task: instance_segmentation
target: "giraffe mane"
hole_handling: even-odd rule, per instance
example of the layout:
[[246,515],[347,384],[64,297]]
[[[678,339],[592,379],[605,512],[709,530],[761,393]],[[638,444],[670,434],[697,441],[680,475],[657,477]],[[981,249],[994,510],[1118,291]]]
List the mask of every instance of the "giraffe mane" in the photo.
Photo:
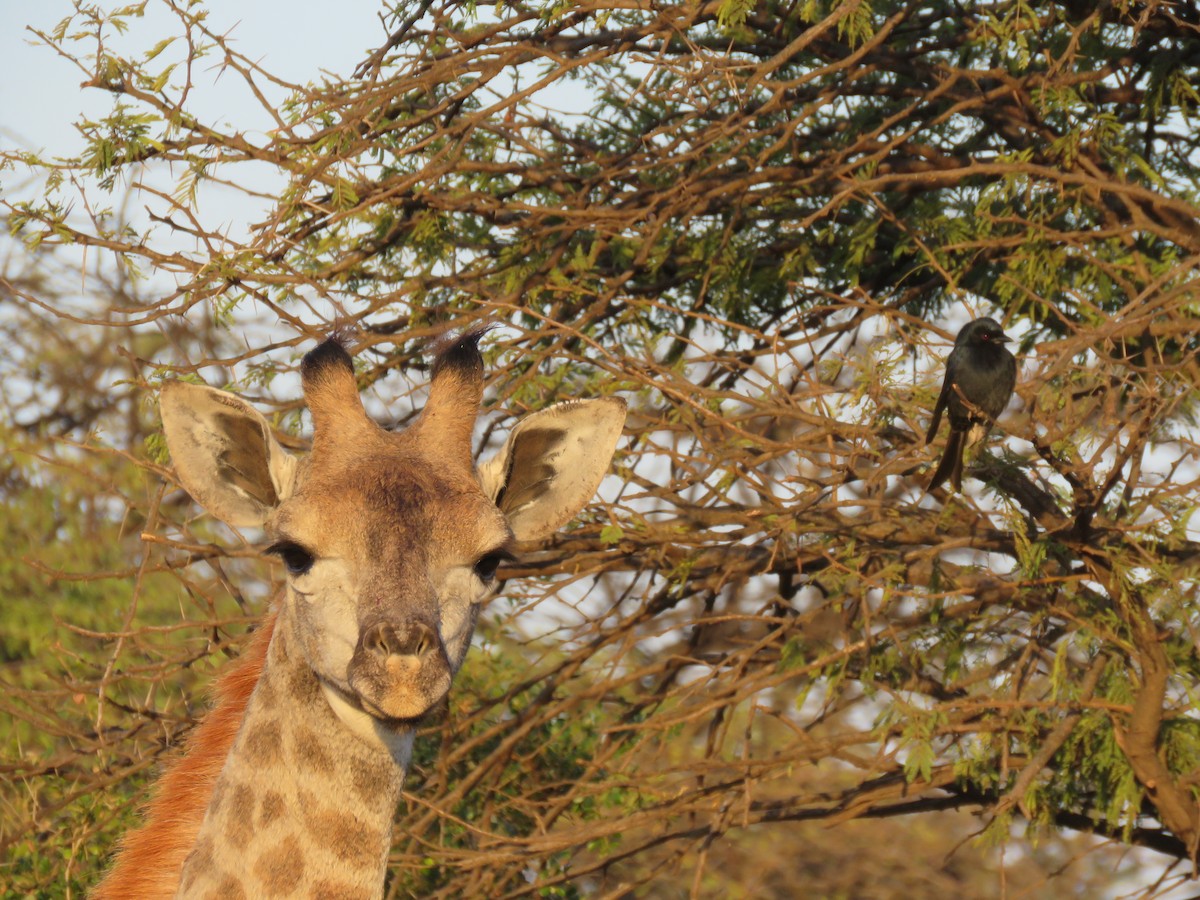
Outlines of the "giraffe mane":
[[194,845],[214,787],[240,727],[249,699],[260,677],[278,614],[277,608],[268,614],[237,660],[226,668],[213,687],[215,704],[187,740],[184,755],[170,765],[156,784],[155,794],[143,809],[145,824],[127,834],[120,840],[113,867],[91,895],[94,900],[150,900],[173,897],[178,887],[184,861]]

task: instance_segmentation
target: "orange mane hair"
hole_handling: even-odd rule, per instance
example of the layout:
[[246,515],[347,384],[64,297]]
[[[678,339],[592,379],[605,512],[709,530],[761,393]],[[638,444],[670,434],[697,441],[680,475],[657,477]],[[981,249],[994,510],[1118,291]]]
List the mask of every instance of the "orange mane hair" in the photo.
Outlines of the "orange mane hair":
[[91,895],[94,900],[154,900],[174,897],[185,859],[193,847],[215,785],[240,726],[248,702],[262,671],[278,612],[270,612],[239,658],[220,676],[213,689],[215,704],[187,741],[184,755],[167,769],[156,785],[155,795],[144,809],[145,824],[122,837],[112,869]]

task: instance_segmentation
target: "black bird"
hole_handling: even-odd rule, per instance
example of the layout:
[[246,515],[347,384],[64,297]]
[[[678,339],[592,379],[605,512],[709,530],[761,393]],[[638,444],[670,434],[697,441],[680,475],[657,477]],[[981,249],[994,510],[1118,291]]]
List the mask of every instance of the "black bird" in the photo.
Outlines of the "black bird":
[[1006,407],[1014,389],[1016,378],[1016,359],[1004,345],[1011,340],[991,317],[982,317],[967,323],[957,335],[954,347],[948,357],[943,385],[934,409],[926,440],[927,445],[935,437],[944,409],[950,422],[950,432],[944,453],[927,489],[931,491],[949,478],[954,488],[961,492],[963,452],[966,447],[983,439],[990,430],[994,421]]

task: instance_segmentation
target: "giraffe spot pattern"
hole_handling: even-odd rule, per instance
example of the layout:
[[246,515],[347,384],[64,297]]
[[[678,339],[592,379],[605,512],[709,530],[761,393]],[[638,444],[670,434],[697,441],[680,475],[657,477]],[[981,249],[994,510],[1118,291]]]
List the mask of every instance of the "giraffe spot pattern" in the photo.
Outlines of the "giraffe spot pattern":
[[184,866],[184,873],[180,886],[180,892],[185,893],[193,886],[198,877],[212,869],[214,862],[212,839],[203,836],[197,842],[186,859]]
[[225,875],[216,887],[208,891],[204,900],[248,900],[245,891],[241,883],[229,875]]
[[223,832],[226,844],[238,852],[250,842],[254,835],[252,825],[257,802],[253,791],[247,786],[238,784],[231,789],[223,818]]
[[373,868],[379,865],[381,855],[386,849],[373,829],[358,820],[351,814],[304,804],[308,830],[313,842],[331,852],[339,859],[354,868]]
[[277,692],[273,678],[268,677],[260,677],[255,689],[255,700],[264,708],[269,708],[275,706],[277,702]]
[[311,895],[314,900],[361,900],[363,893],[361,888],[353,885],[327,880],[320,880],[313,885]]
[[279,724],[273,720],[252,726],[245,738],[244,747],[245,759],[252,765],[258,767],[276,766],[283,761],[281,730]]
[[315,704],[319,697],[320,688],[314,673],[306,666],[297,666],[289,673],[287,686],[291,701],[307,706]]
[[367,802],[373,802],[389,788],[385,778],[381,777],[378,766],[362,759],[352,758],[349,768],[353,789],[360,799]]
[[214,815],[218,815],[225,798],[226,782],[222,779],[218,779],[212,791],[208,808],[209,814]]
[[287,897],[292,895],[303,879],[305,866],[300,842],[295,835],[289,835],[262,853],[253,864],[253,873],[262,885],[262,895],[268,897]]
[[286,802],[283,796],[276,791],[269,790],[263,795],[258,814],[258,826],[260,830],[268,827],[274,822],[283,817],[286,812]]
[[302,728],[295,732],[293,751],[296,763],[303,768],[311,770],[322,775],[332,775],[335,770],[335,762],[333,758],[321,745],[319,738],[311,730]]

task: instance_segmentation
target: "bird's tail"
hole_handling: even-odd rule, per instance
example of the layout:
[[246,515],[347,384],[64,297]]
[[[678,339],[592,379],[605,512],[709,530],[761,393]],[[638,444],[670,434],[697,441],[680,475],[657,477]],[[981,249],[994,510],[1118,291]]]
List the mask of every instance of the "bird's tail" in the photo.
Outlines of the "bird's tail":
[[964,440],[966,432],[952,428],[949,433],[947,443],[941,459],[927,488],[927,493],[932,491],[949,479],[955,490],[961,492]]

